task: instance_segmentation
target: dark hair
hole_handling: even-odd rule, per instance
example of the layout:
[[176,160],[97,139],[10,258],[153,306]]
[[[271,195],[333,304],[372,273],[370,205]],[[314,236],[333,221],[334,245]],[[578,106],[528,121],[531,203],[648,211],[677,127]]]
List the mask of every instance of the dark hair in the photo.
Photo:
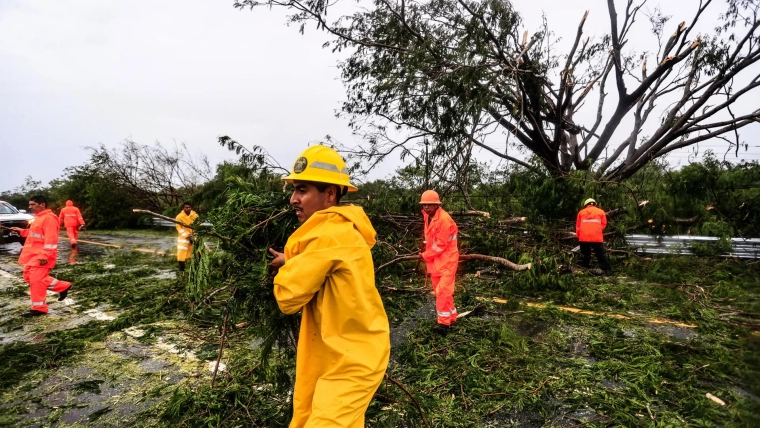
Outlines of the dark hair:
[[184,202],[182,206],[184,209],[184,206],[190,206],[192,209],[192,204],[189,202]]
[[336,184],[317,182],[310,182],[320,193],[324,193],[329,187],[336,187],[336,204],[339,204],[342,197],[347,193],[348,189],[347,187],[342,187]]
[[42,204],[44,203],[47,207],[47,200],[44,196],[40,195],[36,195],[32,197],[29,200],[34,202],[38,204]]

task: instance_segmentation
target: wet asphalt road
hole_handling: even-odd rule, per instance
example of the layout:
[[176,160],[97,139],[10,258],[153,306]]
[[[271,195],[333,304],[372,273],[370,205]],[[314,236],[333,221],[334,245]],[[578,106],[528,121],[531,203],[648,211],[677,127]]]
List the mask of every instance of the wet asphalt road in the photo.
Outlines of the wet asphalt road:
[[[79,256],[97,256],[103,254],[104,250],[113,247],[103,246],[82,241],[90,241],[104,244],[117,245],[126,249],[133,249],[137,248],[164,251],[172,250],[176,244],[175,239],[172,235],[163,236],[143,235],[138,234],[130,235],[105,235],[94,233],[83,232],[79,236],[80,241],[78,251]],[[4,259],[9,258],[17,258],[21,251],[23,245],[15,243],[0,244],[0,258]],[[59,236],[58,247],[58,262],[63,262],[67,261],[71,251],[66,233],[62,232]]]

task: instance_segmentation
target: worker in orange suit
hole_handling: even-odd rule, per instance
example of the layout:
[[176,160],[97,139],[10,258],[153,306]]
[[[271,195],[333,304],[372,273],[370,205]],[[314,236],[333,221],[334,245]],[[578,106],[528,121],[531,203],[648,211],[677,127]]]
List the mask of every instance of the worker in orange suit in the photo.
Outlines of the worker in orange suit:
[[48,314],[48,307],[46,301],[48,290],[59,293],[58,301],[64,301],[72,284],[66,281],[61,281],[50,276],[49,271],[55,267],[57,255],[58,238],[60,225],[59,220],[47,206],[47,199],[42,196],[33,196],[29,202],[29,210],[35,216],[29,229],[11,228],[26,239],[25,243],[19,258],[19,263],[24,266],[23,275],[26,282],[30,285],[31,305],[30,311],[23,313],[22,316],[29,317],[44,315]]
[[[185,263],[187,259],[192,257],[192,237],[193,229],[177,224],[176,228],[178,232],[177,249],[177,253],[178,267],[180,272],[184,272],[185,268]],[[183,203],[183,210],[174,219],[185,224],[190,225],[197,219],[198,215],[192,208],[192,205],[188,202]]]
[[421,256],[426,263],[428,273],[431,277],[434,292],[436,297],[437,324],[437,332],[446,336],[451,324],[457,320],[457,312],[454,302],[455,277],[458,265],[459,255],[457,244],[458,227],[449,214],[441,207],[441,203],[438,193],[432,190],[428,190],[422,193],[420,202],[424,221],[425,249]]
[[76,248],[77,245],[78,233],[85,224],[84,220],[80,211],[77,207],[74,206],[73,201],[67,199],[66,206],[61,210],[59,215],[60,225],[66,228],[67,236],[69,240],[71,248]]
[[293,415],[289,428],[364,428],[366,411],[377,389],[382,382],[389,362],[390,348],[389,324],[375,281],[371,249],[374,245],[376,233],[369,219],[360,206],[340,205],[340,199],[348,192],[359,190],[352,184],[346,163],[334,149],[319,145],[307,148],[296,161],[289,175],[282,179],[293,184],[293,193],[290,200],[300,225],[287,240],[283,254],[270,248],[270,253],[275,256],[270,265],[277,273],[274,279],[274,295],[282,312],[288,314],[302,313],[296,358],[295,381],[293,396]]
[[591,251],[593,250],[602,270],[608,275],[612,273],[610,263],[605,251],[603,231],[607,225],[607,221],[605,212],[597,207],[597,203],[593,198],[589,198],[584,201],[584,209],[578,213],[576,223],[576,235],[579,241],[580,249],[582,256],[581,265],[587,268],[590,268],[591,256]]

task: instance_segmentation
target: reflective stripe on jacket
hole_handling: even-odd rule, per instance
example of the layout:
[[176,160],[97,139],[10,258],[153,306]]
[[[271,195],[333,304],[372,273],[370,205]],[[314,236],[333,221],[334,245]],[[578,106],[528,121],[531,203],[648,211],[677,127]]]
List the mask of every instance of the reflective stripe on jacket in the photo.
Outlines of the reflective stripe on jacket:
[[59,216],[60,221],[60,225],[67,227],[76,227],[80,225],[84,225],[85,223],[80,210],[76,207],[68,205],[61,209]]
[[580,242],[604,242],[603,231],[607,224],[605,212],[597,207],[592,205],[589,205],[577,214],[576,228],[576,236]]
[[39,260],[47,260],[46,268],[50,269],[54,268],[57,256],[58,239],[59,231],[59,220],[49,208],[36,214],[31,224],[30,228],[22,231],[21,236],[26,237],[26,241],[19,258],[19,263],[23,265],[36,266],[40,266]]
[[431,219],[425,211],[422,211],[425,225],[425,250],[422,255],[427,265],[428,271],[432,276],[445,275],[449,274],[452,275],[456,273],[459,257],[459,253],[457,243],[458,227],[449,214],[440,206]]
[[[183,210],[174,219],[185,224],[190,225],[197,219],[198,215],[195,211],[191,210],[191,212],[188,216]],[[192,234],[193,230],[190,228],[177,224],[176,228],[178,232],[178,239],[183,240]]]

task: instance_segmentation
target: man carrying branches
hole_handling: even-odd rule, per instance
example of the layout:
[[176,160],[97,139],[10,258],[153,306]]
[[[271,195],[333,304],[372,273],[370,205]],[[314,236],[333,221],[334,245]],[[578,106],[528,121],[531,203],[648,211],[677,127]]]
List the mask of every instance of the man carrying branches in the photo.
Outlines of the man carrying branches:
[[375,286],[373,262],[370,250],[375,243],[375,231],[361,206],[338,206],[341,196],[358,189],[350,183],[347,165],[335,150],[322,146],[313,146],[304,151],[294,164],[292,171],[284,180],[293,184],[293,194],[290,201],[301,225],[288,239],[283,253],[270,249],[275,258],[270,265],[279,272],[274,279],[274,293],[280,308],[286,314],[302,313],[296,364],[296,381],[293,399],[293,418],[289,427],[364,427],[364,414],[386,371],[390,352],[389,323],[379,294]]

